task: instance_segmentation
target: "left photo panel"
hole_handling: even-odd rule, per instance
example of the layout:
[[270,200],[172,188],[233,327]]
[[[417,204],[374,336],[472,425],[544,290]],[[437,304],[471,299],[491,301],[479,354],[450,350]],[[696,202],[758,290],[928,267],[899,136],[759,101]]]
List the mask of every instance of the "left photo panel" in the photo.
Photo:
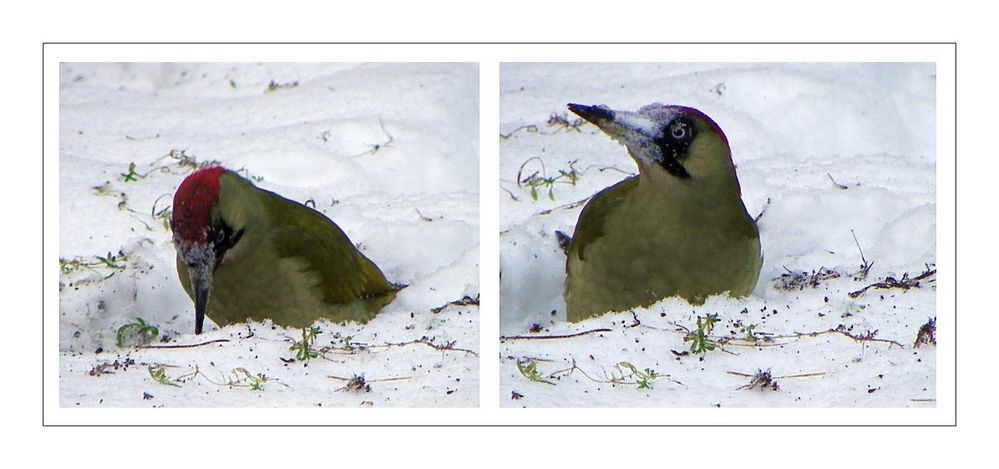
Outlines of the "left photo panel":
[[59,288],[59,407],[477,407],[479,403],[479,69],[475,63],[59,63],[58,132]]

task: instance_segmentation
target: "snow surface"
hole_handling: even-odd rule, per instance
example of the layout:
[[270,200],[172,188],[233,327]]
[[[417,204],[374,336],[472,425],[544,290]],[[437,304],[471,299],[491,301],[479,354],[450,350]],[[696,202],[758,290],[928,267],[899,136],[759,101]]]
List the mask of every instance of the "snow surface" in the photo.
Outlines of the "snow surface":
[[[60,66],[59,190],[60,258],[88,266],[67,265],[59,281],[60,405],[64,407],[409,406],[478,406],[478,343],[478,72],[476,64],[296,64],[68,63]],[[315,207],[333,219],[393,282],[409,285],[368,325],[322,323],[313,348],[327,347],[324,357],[299,362],[290,348],[303,332],[259,323],[218,328],[206,323],[206,334],[193,336],[193,305],[178,282],[170,233],[157,213],[171,205],[173,192],[191,168],[180,165],[181,153],[200,162],[215,160],[254,179],[259,186]],[[117,330],[139,318],[159,329],[153,346],[193,344],[219,339],[229,340],[191,348],[159,349],[116,346]],[[348,389],[348,379],[362,375],[370,388]],[[122,270],[95,264],[109,254],[115,257]],[[250,388],[258,374],[268,377],[259,390]],[[130,162],[139,176],[126,181]],[[152,379],[155,372],[161,372],[165,385]]]
[[[936,405],[935,346],[912,347],[920,327],[937,314],[933,276],[913,289],[871,289],[854,298],[848,294],[887,277],[917,276],[933,266],[936,258],[935,113],[935,72],[933,64],[798,64],[513,63],[501,65],[500,169],[501,201],[501,332],[500,365],[501,405],[509,407],[800,407],[923,407]],[[698,308],[676,299],[572,324],[565,322],[563,291],[565,257],[556,244],[555,230],[571,234],[583,202],[596,192],[638,171],[625,149],[588,123],[577,126],[565,103],[601,105],[630,112],[653,102],[693,106],[717,121],[729,139],[748,211],[753,215],[765,210],[759,225],[766,259],[754,295],[741,301],[716,296]],[[697,317],[714,313],[720,317],[712,335],[730,342],[705,354],[691,354],[685,331],[695,330]],[[793,289],[778,288],[782,274],[830,270],[855,275],[863,262],[858,243],[871,267],[865,279],[848,275]],[[535,174],[556,180],[537,189],[537,201],[518,177]],[[769,370],[778,387],[747,389],[751,375]],[[577,335],[569,338],[528,339],[524,336]],[[574,185],[558,171],[579,174]],[[751,333],[763,342],[743,341]]]

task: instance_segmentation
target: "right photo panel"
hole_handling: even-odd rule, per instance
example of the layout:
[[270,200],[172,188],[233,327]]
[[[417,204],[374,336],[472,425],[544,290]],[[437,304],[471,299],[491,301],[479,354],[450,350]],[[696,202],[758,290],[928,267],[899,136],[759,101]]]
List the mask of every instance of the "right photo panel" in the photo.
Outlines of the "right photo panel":
[[936,406],[936,74],[935,63],[502,63],[500,69],[500,405],[506,407],[930,407]]

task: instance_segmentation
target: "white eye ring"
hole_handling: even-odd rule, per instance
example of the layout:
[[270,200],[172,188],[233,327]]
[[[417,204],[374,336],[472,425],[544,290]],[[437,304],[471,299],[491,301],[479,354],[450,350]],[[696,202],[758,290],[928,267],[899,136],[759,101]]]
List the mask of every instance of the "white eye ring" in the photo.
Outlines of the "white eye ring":
[[686,136],[686,131],[683,127],[679,126],[676,126],[672,127],[671,132],[672,136],[677,139],[680,139]]

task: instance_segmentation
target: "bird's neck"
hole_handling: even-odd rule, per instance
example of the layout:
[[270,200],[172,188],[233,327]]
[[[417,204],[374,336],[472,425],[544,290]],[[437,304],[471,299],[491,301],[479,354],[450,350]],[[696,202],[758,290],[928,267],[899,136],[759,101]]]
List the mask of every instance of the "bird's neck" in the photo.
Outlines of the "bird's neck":
[[635,196],[651,206],[645,209],[650,213],[655,213],[663,217],[676,217],[687,220],[706,219],[724,219],[736,221],[740,223],[750,220],[738,190],[736,178],[701,178],[694,176],[684,179],[678,178],[662,170],[649,171],[642,168],[635,191]]

